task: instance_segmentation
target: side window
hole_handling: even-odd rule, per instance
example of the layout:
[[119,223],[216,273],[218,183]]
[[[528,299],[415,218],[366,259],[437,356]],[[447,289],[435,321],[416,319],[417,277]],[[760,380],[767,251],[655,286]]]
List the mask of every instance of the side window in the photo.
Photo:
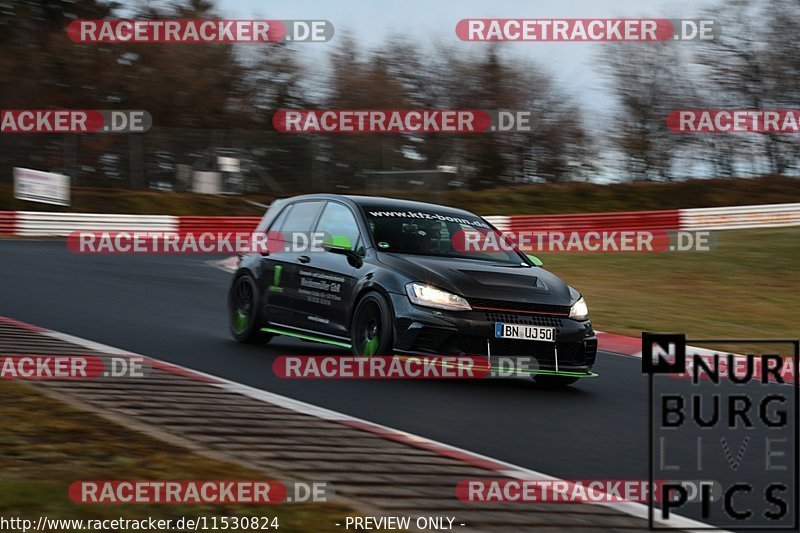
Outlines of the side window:
[[335,202],[328,202],[325,207],[316,229],[317,232],[324,232],[327,237],[346,237],[355,251],[361,245],[360,238],[360,234],[357,222],[353,214],[349,208],[342,204]]
[[279,231],[282,225],[286,219],[289,213],[292,209],[292,205],[290,205],[285,207],[275,219],[270,226],[270,231]]
[[[310,233],[322,203],[318,201],[309,201],[292,204],[291,209],[280,228],[280,232],[289,233],[295,232],[300,233]],[[274,226],[276,230],[279,227]]]
[[269,225],[275,229],[279,226],[275,226],[275,214],[282,214],[288,211],[288,209],[283,209],[285,206],[285,199],[275,199],[268,208],[262,217],[254,231],[259,232],[266,232]]

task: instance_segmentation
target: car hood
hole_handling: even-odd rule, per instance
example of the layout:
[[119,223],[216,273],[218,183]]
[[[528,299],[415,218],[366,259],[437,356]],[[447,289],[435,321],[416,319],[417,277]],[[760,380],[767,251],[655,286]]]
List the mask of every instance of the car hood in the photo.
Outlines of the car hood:
[[394,270],[402,273],[412,281],[419,281],[470,298],[568,306],[571,298],[568,285],[558,277],[542,268],[468,259],[385,253],[379,253],[379,261]]

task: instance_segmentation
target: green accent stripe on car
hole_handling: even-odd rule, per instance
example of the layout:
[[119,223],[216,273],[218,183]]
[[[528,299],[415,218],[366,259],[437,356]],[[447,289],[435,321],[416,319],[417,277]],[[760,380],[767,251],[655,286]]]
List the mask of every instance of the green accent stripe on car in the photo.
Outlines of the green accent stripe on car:
[[597,377],[600,375],[591,371],[585,372],[554,371],[552,370],[532,370],[530,375],[535,375],[539,374],[544,375],[553,375],[569,377],[590,378]]
[[[504,373],[515,372],[518,374],[527,374],[533,376],[538,374],[545,375],[555,375],[560,376],[586,378],[599,377],[599,375],[590,371],[560,371],[541,369],[513,369],[492,365],[489,372],[500,372]],[[436,361],[434,358],[427,363],[435,366],[452,367],[466,367],[457,362],[457,357],[472,358],[476,356],[464,356],[448,355],[446,356],[439,356],[453,358],[453,361]],[[420,356],[409,355],[405,354],[397,354],[393,357],[405,360],[412,359],[418,359]],[[428,356],[432,358],[437,356]],[[485,366],[480,368],[484,370]]]
[[269,286],[269,290],[273,292],[283,292],[283,288],[281,286],[280,288],[283,265],[276,265],[274,269],[273,276],[273,284]]
[[584,378],[598,377],[599,375],[590,371],[585,372],[579,371],[560,371],[541,369],[512,369],[505,367],[492,366],[490,370],[505,373],[509,373],[511,372],[519,374],[526,374],[531,376],[540,375],[547,375]]
[[275,334],[288,336],[300,339],[323,343],[345,348],[349,349],[351,348],[351,344],[344,342],[308,334],[270,327],[265,327],[260,329],[262,331]]

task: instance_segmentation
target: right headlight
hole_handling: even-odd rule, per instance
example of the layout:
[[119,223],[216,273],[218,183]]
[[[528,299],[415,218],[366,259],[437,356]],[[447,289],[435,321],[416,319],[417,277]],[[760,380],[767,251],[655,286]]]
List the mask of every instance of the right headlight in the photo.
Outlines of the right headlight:
[[588,307],[583,297],[580,297],[576,302],[572,304],[569,314],[569,318],[577,320],[586,320],[589,316]]
[[462,297],[422,283],[414,282],[406,285],[406,292],[411,302],[418,305],[448,310],[471,310],[470,304]]

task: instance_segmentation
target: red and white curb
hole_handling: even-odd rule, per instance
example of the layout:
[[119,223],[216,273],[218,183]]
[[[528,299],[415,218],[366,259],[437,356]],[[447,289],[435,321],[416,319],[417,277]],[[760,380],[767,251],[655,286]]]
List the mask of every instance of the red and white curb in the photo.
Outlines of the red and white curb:
[[[143,358],[155,367],[181,376],[199,380],[227,391],[297,412],[365,431],[385,439],[420,448],[445,457],[462,461],[470,465],[492,471],[497,475],[522,480],[537,480],[562,481],[549,475],[420,436],[277,394],[252,387],[216,376],[157,359],[68,334],[43,328],[5,317],[0,317],[0,321],[55,339],[76,344],[92,350],[118,356]],[[648,507],[642,503],[630,502],[586,502],[590,505],[599,505],[647,521],[649,516]],[[712,527],[707,524],[673,514],[668,522],[654,517],[656,523],[672,528],[690,531]]]

